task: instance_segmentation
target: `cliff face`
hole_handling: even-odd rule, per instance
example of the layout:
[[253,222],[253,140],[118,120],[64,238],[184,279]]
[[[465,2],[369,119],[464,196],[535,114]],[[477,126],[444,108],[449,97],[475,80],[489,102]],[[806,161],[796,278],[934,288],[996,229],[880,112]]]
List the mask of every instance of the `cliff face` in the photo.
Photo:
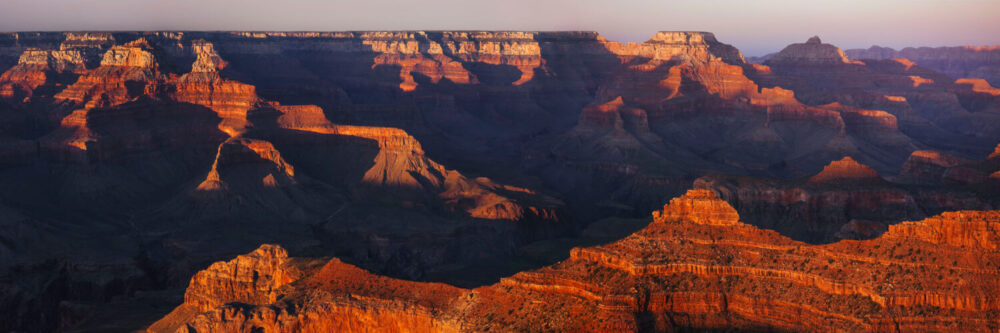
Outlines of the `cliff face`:
[[[998,273],[998,212],[957,212],[891,227],[883,236],[867,241],[846,241],[820,246],[801,243],[739,222],[735,210],[708,190],[692,190],[656,211],[649,226],[624,239],[604,246],[574,249],[566,261],[539,270],[520,273],[491,286],[469,290],[430,283],[418,283],[382,278],[333,259],[323,265],[302,259],[296,264],[283,264],[281,272],[302,272],[302,277],[280,288],[280,301],[252,298],[242,306],[235,303],[194,310],[200,303],[190,297],[170,315],[150,327],[150,331],[170,331],[177,328],[199,331],[223,330],[314,331],[336,328],[358,331],[392,329],[390,322],[407,323],[409,331],[528,330],[541,327],[554,330],[607,331],[742,328],[781,330],[818,330],[834,328],[852,331],[925,330],[982,330],[999,324],[990,313],[1000,308],[988,295],[1000,288],[993,276]],[[187,294],[202,294],[219,304],[248,299],[240,294],[271,295],[272,275],[264,273],[251,284],[225,274],[214,291],[202,291],[202,278],[224,265],[262,266],[239,258],[228,263],[219,263],[193,278]],[[248,256],[254,257],[272,250],[264,246]],[[278,253],[262,261],[287,260]]]

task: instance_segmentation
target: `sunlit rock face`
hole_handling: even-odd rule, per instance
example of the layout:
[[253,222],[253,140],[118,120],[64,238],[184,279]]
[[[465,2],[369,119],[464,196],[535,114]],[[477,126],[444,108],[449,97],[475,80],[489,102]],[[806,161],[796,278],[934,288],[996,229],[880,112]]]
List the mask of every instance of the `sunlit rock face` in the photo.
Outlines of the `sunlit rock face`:
[[[898,222],[920,220],[943,212],[997,208],[1000,93],[986,79],[955,79],[908,59],[849,61],[838,48],[815,39],[792,46],[765,64],[748,64],[740,52],[708,32],[661,31],[642,43],[611,42],[593,32],[362,31],[354,32],[58,32],[0,33],[0,226],[12,233],[0,238],[0,274],[19,277],[0,280],[0,331],[140,330],[181,302],[179,291],[189,284],[188,303],[153,329],[252,330],[265,324],[291,331],[396,330],[642,330],[664,326],[662,298],[631,301],[650,277],[587,263],[595,247],[568,250],[579,244],[612,244],[644,225],[649,212],[671,202],[655,219],[700,230],[754,230],[800,247],[823,248],[843,239],[876,239]],[[811,289],[781,290],[803,298],[767,302],[774,319],[754,319],[746,303],[737,311],[723,311],[733,293],[718,288],[712,268],[692,268],[655,285],[690,315],[671,325],[693,328],[749,328],[822,329],[803,308],[850,317],[846,329],[878,327],[876,316],[845,312],[846,307],[869,309],[870,303],[841,303],[832,309],[812,300],[829,296]],[[227,264],[209,265],[261,246],[275,243]],[[337,260],[292,258],[333,255]],[[703,266],[707,256],[684,263]],[[670,201],[693,186],[699,190]],[[708,242],[689,234],[692,244]],[[661,256],[645,253],[628,260]],[[856,282],[877,289],[874,281]],[[101,318],[147,318],[112,321]]]
[[912,330],[981,330],[999,324],[992,314],[1000,305],[983,291],[996,291],[1000,286],[996,280],[1000,229],[998,212],[955,212],[890,227],[884,235],[868,241],[846,241],[825,245],[809,245],[740,222],[735,210],[708,190],[691,190],[653,213],[652,221],[647,227],[619,241],[607,245],[572,249],[569,259],[555,265],[515,275],[496,284],[475,289],[462,289],[440,284],[403,281],[376,276],[335,259],[288,259],[281,249],[268,245],[231,261],[217,263],[193,277],[183,304],[149,328],[153,331],[171,331],[175,329],[249,331],[397,330],[404,323],[407,331],[449,331],[526,330],[541,327],[561,331],[629,332],[646,329],[664,330],[732,328],[793,331],[833,329],[853,331]]
[[828,165],[818,174],[810,178],[808,182],[819,183],[837,181],[842,182],[846,181],[869,180],[879,179],[878,173],[869,167],[859,163],[849,156],[840,160],[832,162]]

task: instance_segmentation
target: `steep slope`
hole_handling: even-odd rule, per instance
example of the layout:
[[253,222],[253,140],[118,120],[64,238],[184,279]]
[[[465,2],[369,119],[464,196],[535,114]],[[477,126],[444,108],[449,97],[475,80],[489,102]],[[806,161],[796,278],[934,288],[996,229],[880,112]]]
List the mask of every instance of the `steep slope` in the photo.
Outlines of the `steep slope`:
[[994,314],[1000,307],[989,295],[998,291],[1000,226],[997,212],[956,212],[891,227],[882,237],[866,241],[845,241],[819,246],[792,241],[776,233],[742,224],[735,210],[707,190],[691,190],[654,213],[651,225],[620,241],[603,246],[574,249],[566,261],[535,271],[520,273],[489,287],[461,289],[439,284],[416,283],[379,277],[336,260],[289,259],[283,250],[268,245],[227,263],[218,263],[193,278],[183,305],[150,327],[155,332],[183,329],[197,331],[255,331],[393,330],[403,323],[410,331],[469,331],[502,330],[615,331],[697,329],[884,331],[895,330],[985,330],[1000,324]]

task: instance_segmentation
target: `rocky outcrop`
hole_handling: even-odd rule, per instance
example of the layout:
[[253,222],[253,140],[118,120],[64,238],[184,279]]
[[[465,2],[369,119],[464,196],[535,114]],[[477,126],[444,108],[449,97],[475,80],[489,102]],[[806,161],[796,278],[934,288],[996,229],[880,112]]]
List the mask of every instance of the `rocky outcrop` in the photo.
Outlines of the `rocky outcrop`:
[[[150,331],[168,331],[178,326],[196,330],[234,330],[313,331],[337,327],[353,330],[391,329],[385,320],[407,323],[412,331],[450,331],[521,330],[542,327],[555,330],[614,331],[739,328],[743,329],[880,331],[892,329],[933,330],[947,327],[978,331],[999,324],[989,313],[1000,309],[1000,305],[986,294],[1000,289],[996,279],[998,212],[958,212],[892,227],[885,235],[868,241],[844,241],[827,245],[808,245],[738,222],[732,208],[706,190],[692,190],[654,214],[652,224],[625,239],[602,246],[573,249],[568,260],[534,271],[520,273],[491,286],[469,290],[435,284],[408,282],[379,277],[332,259],[324,265],[298,264],[303,277],[284,286],[280,300],[255,299],[244,305],[233,304],[182,313],[181,309],[194,307],[197,302],[189,298],[169,316],[150,327]],[[266,274],[254,284],[224,282],[216,292],[216,303],[245,298],[226,296],[255,290],[267,293],[273,280]],[[193,279],[188,291],[201,289],[201,277],[212,268]],[[231,274],[219,276],[232,282]]]
[[58,93],[55,97],[57,101],[65,101],[89,109],[97,107],[111,107],[125,103],[137,97],[145,92],[145,86],[156,82],[161,79],[156,60],[147,41],[140,39],[123,45],[117,45],[111,48],[104,54],[99,67],[83,75],[74,83]]
[[653,221],[663,223],[666,221],[688,221],[699,224],[718,225],[731,225],[739,223],[739,216],[735,209],[724,201],[718,200],[715,194],[709,190],[691,190],[682,196],[671,200],[668,206],[672,209],[653,212]]
[[994,96],[1000,95],[1000,88],[997,88],[991,85],[986,80],[980,79],[960,78],[954,82],[959,85],[964,85],[971,86],[971,89],[973,92],[987,94]]
[[61,74],[79,72],[84,69],[84,60],[79,51],[75,50],[51,50],[29,49],[22,53],[17,65],[0,75],[0,97],[23,100],[32,96],[37,88],[50,80],[58,80]]

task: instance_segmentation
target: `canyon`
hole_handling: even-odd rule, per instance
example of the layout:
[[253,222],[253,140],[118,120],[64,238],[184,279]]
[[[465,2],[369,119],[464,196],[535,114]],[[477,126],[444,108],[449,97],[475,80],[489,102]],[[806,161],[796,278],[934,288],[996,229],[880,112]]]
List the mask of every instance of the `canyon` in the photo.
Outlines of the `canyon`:
[[708,32],[659,32],[643,43],[615,43],[593,32],[441,31],[235,32],[0,32],[0,224],[8,232],[0,235],[0,331],[485,331],[657,331],[696,329],[889,331],[894,330],[996,330],[995,300],[977,295],[996,291],[996,210],[1000,205],[1000,88],[990,70],[994,56],[990,47],[845,51],[814,36],[755,63]]

